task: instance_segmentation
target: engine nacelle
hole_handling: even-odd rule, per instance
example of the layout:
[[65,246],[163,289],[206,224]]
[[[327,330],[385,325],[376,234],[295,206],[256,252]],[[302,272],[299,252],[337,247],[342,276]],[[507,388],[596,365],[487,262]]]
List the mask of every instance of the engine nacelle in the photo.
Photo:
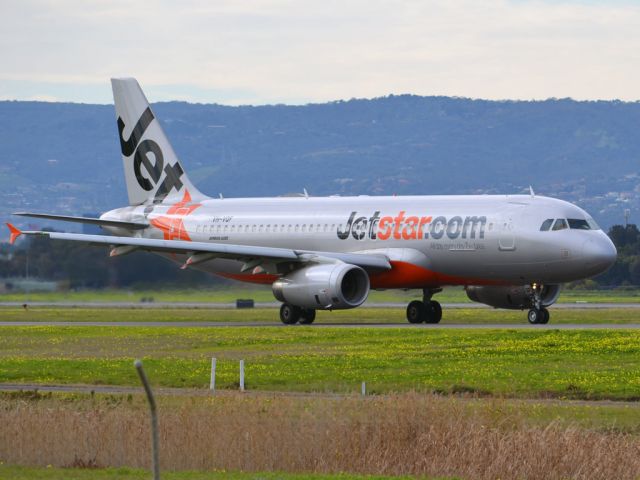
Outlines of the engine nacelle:
[[354,265],[342,263],[332,263],[308,266],[292,272],[274,282],[272,288],[274,296],[279,300],[299,307],[317,309],[348,309],[360,306],[367,298],[370,287],[368,274],[361,268]]
[[[486,304],[495,308],[512,309],[527,309],[533,307],[532,298],[532,288],[528,285],[523,286],[470,286],[466,287],[466,292],[469,299],[475,302]],[[560,293],[560,285],[543,285],[541,295],[542,306],[549,306],[556,302]]]

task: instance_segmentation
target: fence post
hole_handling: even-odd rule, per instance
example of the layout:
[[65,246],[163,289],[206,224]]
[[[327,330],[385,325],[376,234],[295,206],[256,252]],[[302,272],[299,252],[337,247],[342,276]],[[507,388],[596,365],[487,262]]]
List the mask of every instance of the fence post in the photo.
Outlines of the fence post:
[[134,365],[137,371],[146,393],[150,408],[152,437],[152,460],[153,476],[154,480],[160,480],[159,457],[159,448],[158,425],[157,413],[155,400],[152,391],[140,360],[135,360]]
[[365,396],[366,394],[366,383],[367,382],[363,381],[361,387],[361,392],[362,396]]
[[216,358],[212,356],[211,363],[211,370],[210,385],[210,389],[212,393],[215,393],[216,367]]
[[244,360],[240,360],[240,391],[244,391],[245,389],[245,377]]

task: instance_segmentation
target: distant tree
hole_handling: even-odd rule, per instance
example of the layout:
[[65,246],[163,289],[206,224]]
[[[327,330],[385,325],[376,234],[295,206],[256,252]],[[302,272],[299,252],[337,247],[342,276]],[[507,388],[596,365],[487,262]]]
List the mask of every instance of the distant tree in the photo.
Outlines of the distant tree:
[[27,263],[30,277],[57,281],[70,288],[128,287],[136,285],[156,286],[161,285],[205,285],[215,283],[218,278],[202,272],[189,269],[181,270],[176,264],[153,254],[140,252],[114,258],[109,257],[107,249],[73,242],[57,241],[41,237],[30,237],[12,248],[4,244],[0,250],[0,277],[24,277],[27,272]]
[[608,233],[609,236],[617,248],[623,248],[627,246],[636,244],[640,239],[640,232],[635,224],[629,224],[625,226],[621,225],[615,225],[611,227]]
[[628,224],[627,226],[619,225],[615,225],[611,227],[608,233],[618,252],[618,256],[614,265],[606,272],[595,278],[595,281],[600,285],[614,286],[625,285],[640,285],[640,232],[635,224]]

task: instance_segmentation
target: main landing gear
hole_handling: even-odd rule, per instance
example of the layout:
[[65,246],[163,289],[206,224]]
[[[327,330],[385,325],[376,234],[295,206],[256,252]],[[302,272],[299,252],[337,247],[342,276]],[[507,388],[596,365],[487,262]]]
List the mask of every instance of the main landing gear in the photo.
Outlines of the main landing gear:
[[440,289],[437,290],[423,289],[423,301],[414,301],[410,302],[407,308],[406,313],[407,320],[411,323],[414,324],[424,323],[435,324],[439,323],[442,317],[442,309],[440,303],[431,299],[432,295],[442,290]]
[[533,306],[528,312],[527,319],[530,324],[548,324],[550,317],[550,313],[542,304],[542,298],[541,294],[543,286],[535,283],[531,285],[532,294],[531,292],[531,302]]
[[280,318],[283,324],[292,325],[297,323],[304,324],[312,324],[316,317],[316,309],[306,309],[292,305],[288,303],[282,303],[280,310]]

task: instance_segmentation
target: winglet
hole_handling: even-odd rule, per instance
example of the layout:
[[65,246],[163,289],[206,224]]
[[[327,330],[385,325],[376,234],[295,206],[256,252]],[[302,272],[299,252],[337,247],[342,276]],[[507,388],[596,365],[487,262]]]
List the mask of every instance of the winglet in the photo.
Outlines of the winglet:
[[22,234],[22,232],[10,223],[6,223],[6,224],[10,231],[10,244],[14,244],[15,240]]

